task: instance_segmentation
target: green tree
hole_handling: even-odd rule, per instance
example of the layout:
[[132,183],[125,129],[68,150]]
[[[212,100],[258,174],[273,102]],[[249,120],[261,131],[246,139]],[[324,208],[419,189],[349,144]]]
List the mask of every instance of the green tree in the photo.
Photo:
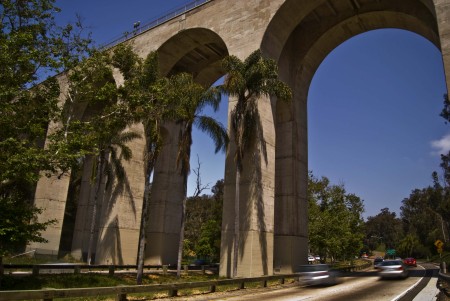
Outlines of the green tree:
[[245,154],[251,147],[255,143],[263,143],[262,131],[262,127],[258,111],[258,99],[263,96],[275,96],[280,100],[290,100],[292,96],[290,88],[278,78],[278,68],[275,61],[264,57],[259,49],[252,53],[243,61],[235,56],[226,57],[223,61],[223,68],[227,75],[221,88],[224,93],[228,95],[236,98],[236,106],[231,110],[230,127],[235,148],[234,160],[236,165],[235,215],[234,230],[233,267],[233,277],[237,277],[237,268],[239,239],[239,219],[240,215],[239,210],[239,194],[240,178],[243,168],[243,159]]
[[412,233],[408,233],[400,242],[398,246],[398,248],[399,254],[403,254],[405,258],[406,257],[410,257],[414,255],[414,249],[420,245],[420,243],[417,236],[416,235]]
[[[46,78],[73,66],[85,55],[90,42],[89,38],[83,39],[81,23],[69,24],[63,28],[56,26],[54,18],[59,11],[52,0],[5,0],[0,3],[0,164],[0,203],[2,215],[0,222],[0,266],[4,255],[30,242],[45,242],[40,233],[53,221],[39,222],[36,217],[43,210],[33,206],[34,188],[41,175],[67,171],[79,157],[79,153],[63,152],[68,148],[63,141],[52,140],[47,130],[50,122],[58,123],[61,112],[58,102],[60,90],[56,77]],[[49,135],[47,147],[43,147],[47,135]]]
[[403,222],[403,228],[406,233],[415,233],[417,236],[420,243],[417,249],[424,250],[428,250],[425,255],[423,252],[417,255],[426,256],[431,252],[435,252],[434,242],[438,239],[443,240],[447,237],[446,220],[441,219],[440,208],[445,201],[446,203],[444,190],[435,184],[435,186],[422,189],[414,189],[407,198],[402,201],[401,212],[400,214]]
[[346,193],[345,189],[343,185],[330,185],[329,180],[325,177],[318,179],[313,176],[310,171],[308,180],[309,222],[309,244],[311,251],[320,255],[322,260],[329,258],[333,261],[337,259],[345,259],[352,258],[359,253],[362,245],[364,234],[364,223],[362,217],[364,210],[363,203],[361,199],[355,195]]
[[[39,170],[50,173],[60,170],[65,171],[73,161],[66,157],[67,153],[59,152],[56,146],[43,148],[43,143],[47,133],[47,128],[50,121],[59,121],[60,109],[57,104],[60,91],[56,78],[50,78],[42,82],[46,75],[54,75],[77,61],[84,54],[89,41],[81,38],[77,26],[69,25],[62,29],[55,25],[54,16],[59,10],[53,5],[54,1],[39,0],[35,1],[23,1],[5,0],[0,3],[0,37],[0,186],[0,198],[5,206],[16,204],[14,208],[7,209],[12,213],[15,207],[22,216],[30,218],[17,219],[17,231],[32,231],[25,233],[15,233],[11,227],[3,232],[9,234],[1,238],[4,253],[12,241],[9,236],[21,237],[21,243],[42,239],[38,234],[48,223],[39,224],[34,217],[40,211],[31,205],[33,188],[40,176]],[[23,225],[32,221],[35,227]],[[29,215],[22,212],[27,208]]]
[[186,204],[185,246],[187,241],[189,242],[185,249],[184,254],[188,254],[202,259],[208,259],[213,262],[219,262],[220,246],[223,200],[223,192],[224,180],[219,180],[211,189],[212,195],[204,195],[196,197],[189,197]]
[[369,241],[380,243],[380,242],[384,243],[386,248],[391,249],[396,249],[398,243],[403,236],[402,221],[397,217],[395,212],[390,212],[388,208],[384,208],[380,210],[380,213],[375,216],[369,216],[365,224],[366,228],[366,239]]

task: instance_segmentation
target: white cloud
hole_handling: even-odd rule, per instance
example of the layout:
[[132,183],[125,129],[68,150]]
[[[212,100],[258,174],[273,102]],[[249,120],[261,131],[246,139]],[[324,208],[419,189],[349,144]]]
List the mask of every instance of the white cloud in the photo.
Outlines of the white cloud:
[[432,141],[431,144],[432,148],[436,150],[432,153],[435,154],[447,154],[450,150],[450,134],[448,134],[441,138],[442,139]]

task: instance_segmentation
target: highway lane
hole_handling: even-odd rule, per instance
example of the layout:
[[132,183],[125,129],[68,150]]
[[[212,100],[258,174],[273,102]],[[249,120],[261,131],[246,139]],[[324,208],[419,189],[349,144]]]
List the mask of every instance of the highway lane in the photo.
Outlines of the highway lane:
[[[340,277],[337,285],[325,287],[321,286],[313,287],[302,287],[298,285],[291,285],[290,287],[278,289],[270,289],[248,290],[236,291],[229,294],[211,294],[183,299],[177,298],[177,300],[190,300],[201,301],[205,300],[228,301],[248,301],[252,300],[263,301],[299,301],[303,300],[314,301],[350,301],[355,300],[359,301],[363,300],[378,301],[390,301],[394,300],[403,301],[413,300],[418,291],[413,294],[406,294],[415,286],[419,287],[420,281],[424,282],[431,277],[432,273],[426,273],[426,270],[421,266],[410,269],[410,277],[403,279],[380,279],[377,275],[375,271],[360,272],[344,277]],[[431,265],[426,268],[432,269]]]

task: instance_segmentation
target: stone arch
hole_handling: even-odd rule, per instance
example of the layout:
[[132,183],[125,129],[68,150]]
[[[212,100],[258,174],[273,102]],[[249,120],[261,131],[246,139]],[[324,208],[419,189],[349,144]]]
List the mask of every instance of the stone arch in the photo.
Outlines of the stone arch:
[[[146,264],[175,264],[177,259],[180,228],[179,223],[173,221],[181,221],[182,201],[185,197],[183,187],[183,178],[178,171],[175,159],[177,155],[179,125],[168,121],[165,125],[165,134],[164,145],[155,167],[149,210],[149,221],[146,231],[147,239],[152,242],[146,246]],[[170,76],[182,72],[192,73],[195,81],[206,87],[210,86],[220,78],[224,73],[221,67],[221,61],[228,53],[225,43],[215,32],[204,28],[193,28],[179,32],[166,41],[156,50],[158,54],[160,73],[164,76]]]
[[262,41],[261,48],[265,54],[277,60],[280,68],[280,77],[292,86],[294,98],[291,104],[276,103],[275,108],[276,148],[274,230],[274,271],[292,272],[298,264],[306,263],[308,249],[307,200],[308,147],[307,138],[307,96],[311,81],[320,64],[330,52],[345,41],[359,34],[372,30],[384,28],[397,28],[414,32],[424,37],[440,48],[440,42],[434,3],[428,0],[405,1],[371,0],[355,0],[349,1],[340,0],[336,1],[286,1],[280,8],[270,22]]
[[225,43],[219,35],[209,29],[201,28],[191,28],[180,32],[172,37],[158,48],[159,64],[161,75],[170,75],[182,72],[187,72],[192,74],[195,80],[203,85],[208,86],[213,83],[224,74],[220,65],[222,59],[229,54]]

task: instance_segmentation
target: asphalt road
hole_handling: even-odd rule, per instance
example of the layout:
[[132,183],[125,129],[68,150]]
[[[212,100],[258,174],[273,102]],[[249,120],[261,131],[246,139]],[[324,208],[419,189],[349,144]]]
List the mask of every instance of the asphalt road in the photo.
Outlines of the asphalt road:
[[172,299],[175,300],[204,301],[208,300],[227,301],[270,301],[299,301],[303,300],[314,301],[350,301],[355,300],[359,301],[363,300],[378,301],[392,300],[403,301],[412,301],[414,298],[427,283],[435,273],[436,269],[433,265],[424,265],[410,270],[410,276],[405,279],[391,279],[385,280],[379,278],[374,270],[363,272],[354,273],[350,275],[340,277],[338,285],[330,286],[302,287],[296,284],[285,287],[241,290],[228,293],[210,294],[187,298],[179,297]]

